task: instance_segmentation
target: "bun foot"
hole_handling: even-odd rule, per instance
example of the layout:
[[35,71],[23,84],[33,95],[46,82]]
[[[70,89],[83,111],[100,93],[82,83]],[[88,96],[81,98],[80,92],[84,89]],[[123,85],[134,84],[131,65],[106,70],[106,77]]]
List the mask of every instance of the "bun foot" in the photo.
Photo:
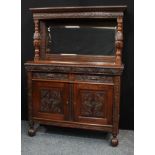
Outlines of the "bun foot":
[[115,147],[118,145],[118,139],[116,138],[112,138],[111,140],[111,144],[114,148]]
[[35,130],[32,128],[31,127],[28,131],[28,135],[31,137],[35,136]]

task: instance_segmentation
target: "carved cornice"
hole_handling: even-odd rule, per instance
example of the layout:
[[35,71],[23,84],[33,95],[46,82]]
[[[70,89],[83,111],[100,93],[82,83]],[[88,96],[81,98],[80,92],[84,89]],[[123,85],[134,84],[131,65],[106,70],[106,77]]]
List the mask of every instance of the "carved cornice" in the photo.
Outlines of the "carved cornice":
[[104,12],[108,11],[111,12],[109,11],[114,12],[121,12],[126,11],[124,10],[128,7],[125,5],[117,5],[113,6],[109,5],[111,6],[72,6],[64,7],[66,6],[60,7],[51,7],[35,8],[30,8],[30,10],[34,13],[41,13],[45,12],[47,13],[52,12],[50,13],[55,12],[94,12],[99,11]]
[[119,16],[123,16],[123,13],[121,12],[68,12],[66,13],[34,13],[33,18],[36,19],[55,19],[60,18],[58,19],[65,18],[117,18]]

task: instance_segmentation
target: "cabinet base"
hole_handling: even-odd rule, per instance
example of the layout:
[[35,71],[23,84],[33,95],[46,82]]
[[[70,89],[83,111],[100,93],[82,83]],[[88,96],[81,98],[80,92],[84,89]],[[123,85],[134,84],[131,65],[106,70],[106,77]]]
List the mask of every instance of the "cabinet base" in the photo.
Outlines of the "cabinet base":
[[[52,125],[56,126],[54,125],[59,126],[65,127],[71,128],[69,127],[74,128],[79,128],[84,129],[91,130],[95,130],[95,127],[94,129],[89,127],[85,127],[83,128],[83,126],[78,126],[74,125],[76,126],[71,126],[70,124],[70,127],[68,123],[68,126],[66,122],[66,127],[63,123],[60,125],[59,123],[57,124],[52,123],[48,122],[49,123],[42,121],[38,122],[37,120],[36,123],[38,124],[38,128],[40,123],[46,125]],[[35,136],[36,134],[37,129],[34,128],[34,123],[33,125],[31,124],[29,129],[28,130],[28,135],[31,137]],[[111,146],[115,147],[118,146],[118,140],[117,136],[113,136],[113,138],[111,140]],[[112,131],[107,131],[105,127],[105,131],[102,126],[102,130],[100,129],[95,131],[100,131],[109,132],[109,133]]]

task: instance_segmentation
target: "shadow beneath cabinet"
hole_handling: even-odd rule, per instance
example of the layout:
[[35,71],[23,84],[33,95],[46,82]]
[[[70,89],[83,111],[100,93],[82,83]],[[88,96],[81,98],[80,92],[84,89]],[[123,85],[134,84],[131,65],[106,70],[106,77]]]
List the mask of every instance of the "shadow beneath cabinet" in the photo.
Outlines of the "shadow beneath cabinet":
[[39,131],[43,130],[43,132],[50,134],[56,134],[68,136],[81,137],[89,138],[102,139],[108,139],[106,140],[110,139],[111,134],[107,132],[97,131],[82,129],[73,128],[61,127],[55,126],[49,125],[51,126],[45,125],[40,125],[39,129],[38,129]]

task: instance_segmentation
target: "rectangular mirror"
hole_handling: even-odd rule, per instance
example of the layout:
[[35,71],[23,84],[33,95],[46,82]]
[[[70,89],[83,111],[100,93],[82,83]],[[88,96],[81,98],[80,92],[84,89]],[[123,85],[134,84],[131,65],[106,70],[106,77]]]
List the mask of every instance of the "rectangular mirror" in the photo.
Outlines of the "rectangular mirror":
[[56,54],[73,54],[92,55],[114,55],[115,43],[115,27],[110,27],[112,28],[106,27],[81,27],[77,25],[78,26],[74,26],[54,27],[48,27],[47,47],[47,53]]
[[97,55],[114,56],[115,52],[115,41],[116,27],[116,23],[113,21],[102,22],[100,21],[95,22],[85,21],[84,20],[82,22],[77,21],[63,22],[47,22],[46,25],[46,53],[49,54],[71,55]]

